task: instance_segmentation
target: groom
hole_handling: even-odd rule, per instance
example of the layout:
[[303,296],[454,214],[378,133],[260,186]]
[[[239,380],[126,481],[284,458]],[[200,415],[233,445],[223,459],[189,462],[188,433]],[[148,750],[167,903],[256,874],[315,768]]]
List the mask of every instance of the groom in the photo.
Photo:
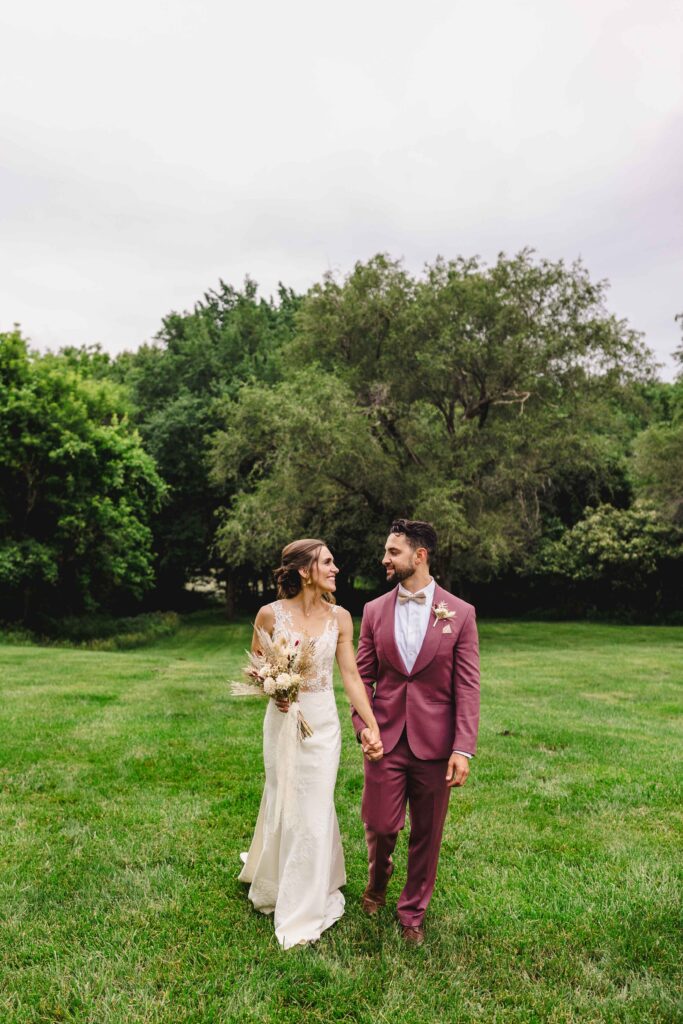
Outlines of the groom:
[[430,523],[398,519],[392,524],[382,561],[389,581],[398,583],[391,592],[368,603],[364,609],[357,658],[359,672],[371,698],[385,754],[380,760],[361,718],[352,710],[353,724],[366,756],[362,811],[369,856],[369,880],[361,902],[366,913],[375,914],[384,903],[387,886],[394,869],[391,856],[400,830],[404,827],[407,803],[410,813],[407,881],[398,901],[397,914],[405,941],[416,946],[424,942],[424,917],[434,886],[443,828],[451,787],[464,785],[469,773],[469,759],[475,754],[479,714],[479,653],[474,607],[438,587],[428,570],[436,547],[436,532]]

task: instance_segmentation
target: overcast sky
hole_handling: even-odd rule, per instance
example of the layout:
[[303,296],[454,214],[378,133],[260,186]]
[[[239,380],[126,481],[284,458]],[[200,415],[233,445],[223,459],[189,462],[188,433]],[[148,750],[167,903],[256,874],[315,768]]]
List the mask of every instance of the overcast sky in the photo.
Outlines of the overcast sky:
[[512,254],[528,244],[548,258],[583,259],[593,277],[610,279],[609,307],[644,333],[671,379],[680,330],[673,317],[683,310],[683,4],[669,0],[365,0],[232,3],[228,0],[21,0],[0,0],[0,227],[0,330],[17,321],[38,348],[98,342],[113,353],[151,339],[167,311],[187,308],[220,278],[239,285],[248,273],[268,296],[279,281],[302,291],[330,268],[346,274],[356,261],[385,250],[416,271],[437,256]]

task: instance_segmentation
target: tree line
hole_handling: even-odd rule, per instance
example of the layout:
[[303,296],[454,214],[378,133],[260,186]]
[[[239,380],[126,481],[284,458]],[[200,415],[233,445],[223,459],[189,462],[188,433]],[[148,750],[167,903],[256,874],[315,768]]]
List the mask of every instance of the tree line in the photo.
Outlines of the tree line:
[[477,259],[436,260],[417,276],[384,254],[360,263],[343,279],[329,273],[303,296],[281,285],[276,297],[265,300],[249,278],[240,289],[222,282],[187,311],[166,316],[154,341],[113,359],[96,345],[39,355],[17,329],[0,336],[0,618],[31,623],[42,616],[177,606],[188,583],[207,576],[221,588],[230,609],[249,609],[272,590],[271,570],[285,541],[298,536],[323,536],[340,564],[340,599],[352,606],[383,584],[378,555],[394,515],[432,520],[441,539],[435,572],[444,585],[491,612],[630,613],[641,616],[674,615],[681,605],[676,584],[683,561],[683,377],[665,384],[641,335],[605,309],[606,283],[592,281],[583,265],[544,260],[527,250],[489,265]]

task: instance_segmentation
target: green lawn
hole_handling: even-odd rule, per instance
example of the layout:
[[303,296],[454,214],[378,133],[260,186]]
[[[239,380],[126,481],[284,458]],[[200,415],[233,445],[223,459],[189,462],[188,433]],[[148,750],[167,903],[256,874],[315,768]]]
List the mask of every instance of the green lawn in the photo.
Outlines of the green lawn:
[[404,948],[393,920],[393,906],[405,869],[405,837],[401,837],[389,904],[378,920],[367,920],[358,907],[366,870],[360,817],[362,767],[341,694],[344,741],[336,801],[347,859],[347,915],[314,946],[282,952],[274,940],[271,920],[253,912],[237,879],[239,851],[247,848],[263,784],[260,739],[262,703],[230,697],[226,681],[237,676],[249,629],[202,614],[188,618],[175,636],[131,652],[0,645],[0,1022],[79,1021],[93,1024],[364,1021],[392,1022],[683,1022],[681,993],[682,711],[683,629],[501,622],[482,624],[483,710],[480,751],[466,789],[453,794],[424,948]]

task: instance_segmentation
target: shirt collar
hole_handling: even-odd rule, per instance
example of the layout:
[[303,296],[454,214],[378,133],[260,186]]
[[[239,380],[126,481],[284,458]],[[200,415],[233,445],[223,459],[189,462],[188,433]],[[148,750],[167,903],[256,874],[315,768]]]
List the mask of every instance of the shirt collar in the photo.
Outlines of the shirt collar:
[[[433,598],[436,582],[433,577],[430,582],[415,594],[424,593],[426,596],[426,602],[427,604],[431,603]],[[399,593],[412,595],[414,592],[409,591],[399,582]]]

